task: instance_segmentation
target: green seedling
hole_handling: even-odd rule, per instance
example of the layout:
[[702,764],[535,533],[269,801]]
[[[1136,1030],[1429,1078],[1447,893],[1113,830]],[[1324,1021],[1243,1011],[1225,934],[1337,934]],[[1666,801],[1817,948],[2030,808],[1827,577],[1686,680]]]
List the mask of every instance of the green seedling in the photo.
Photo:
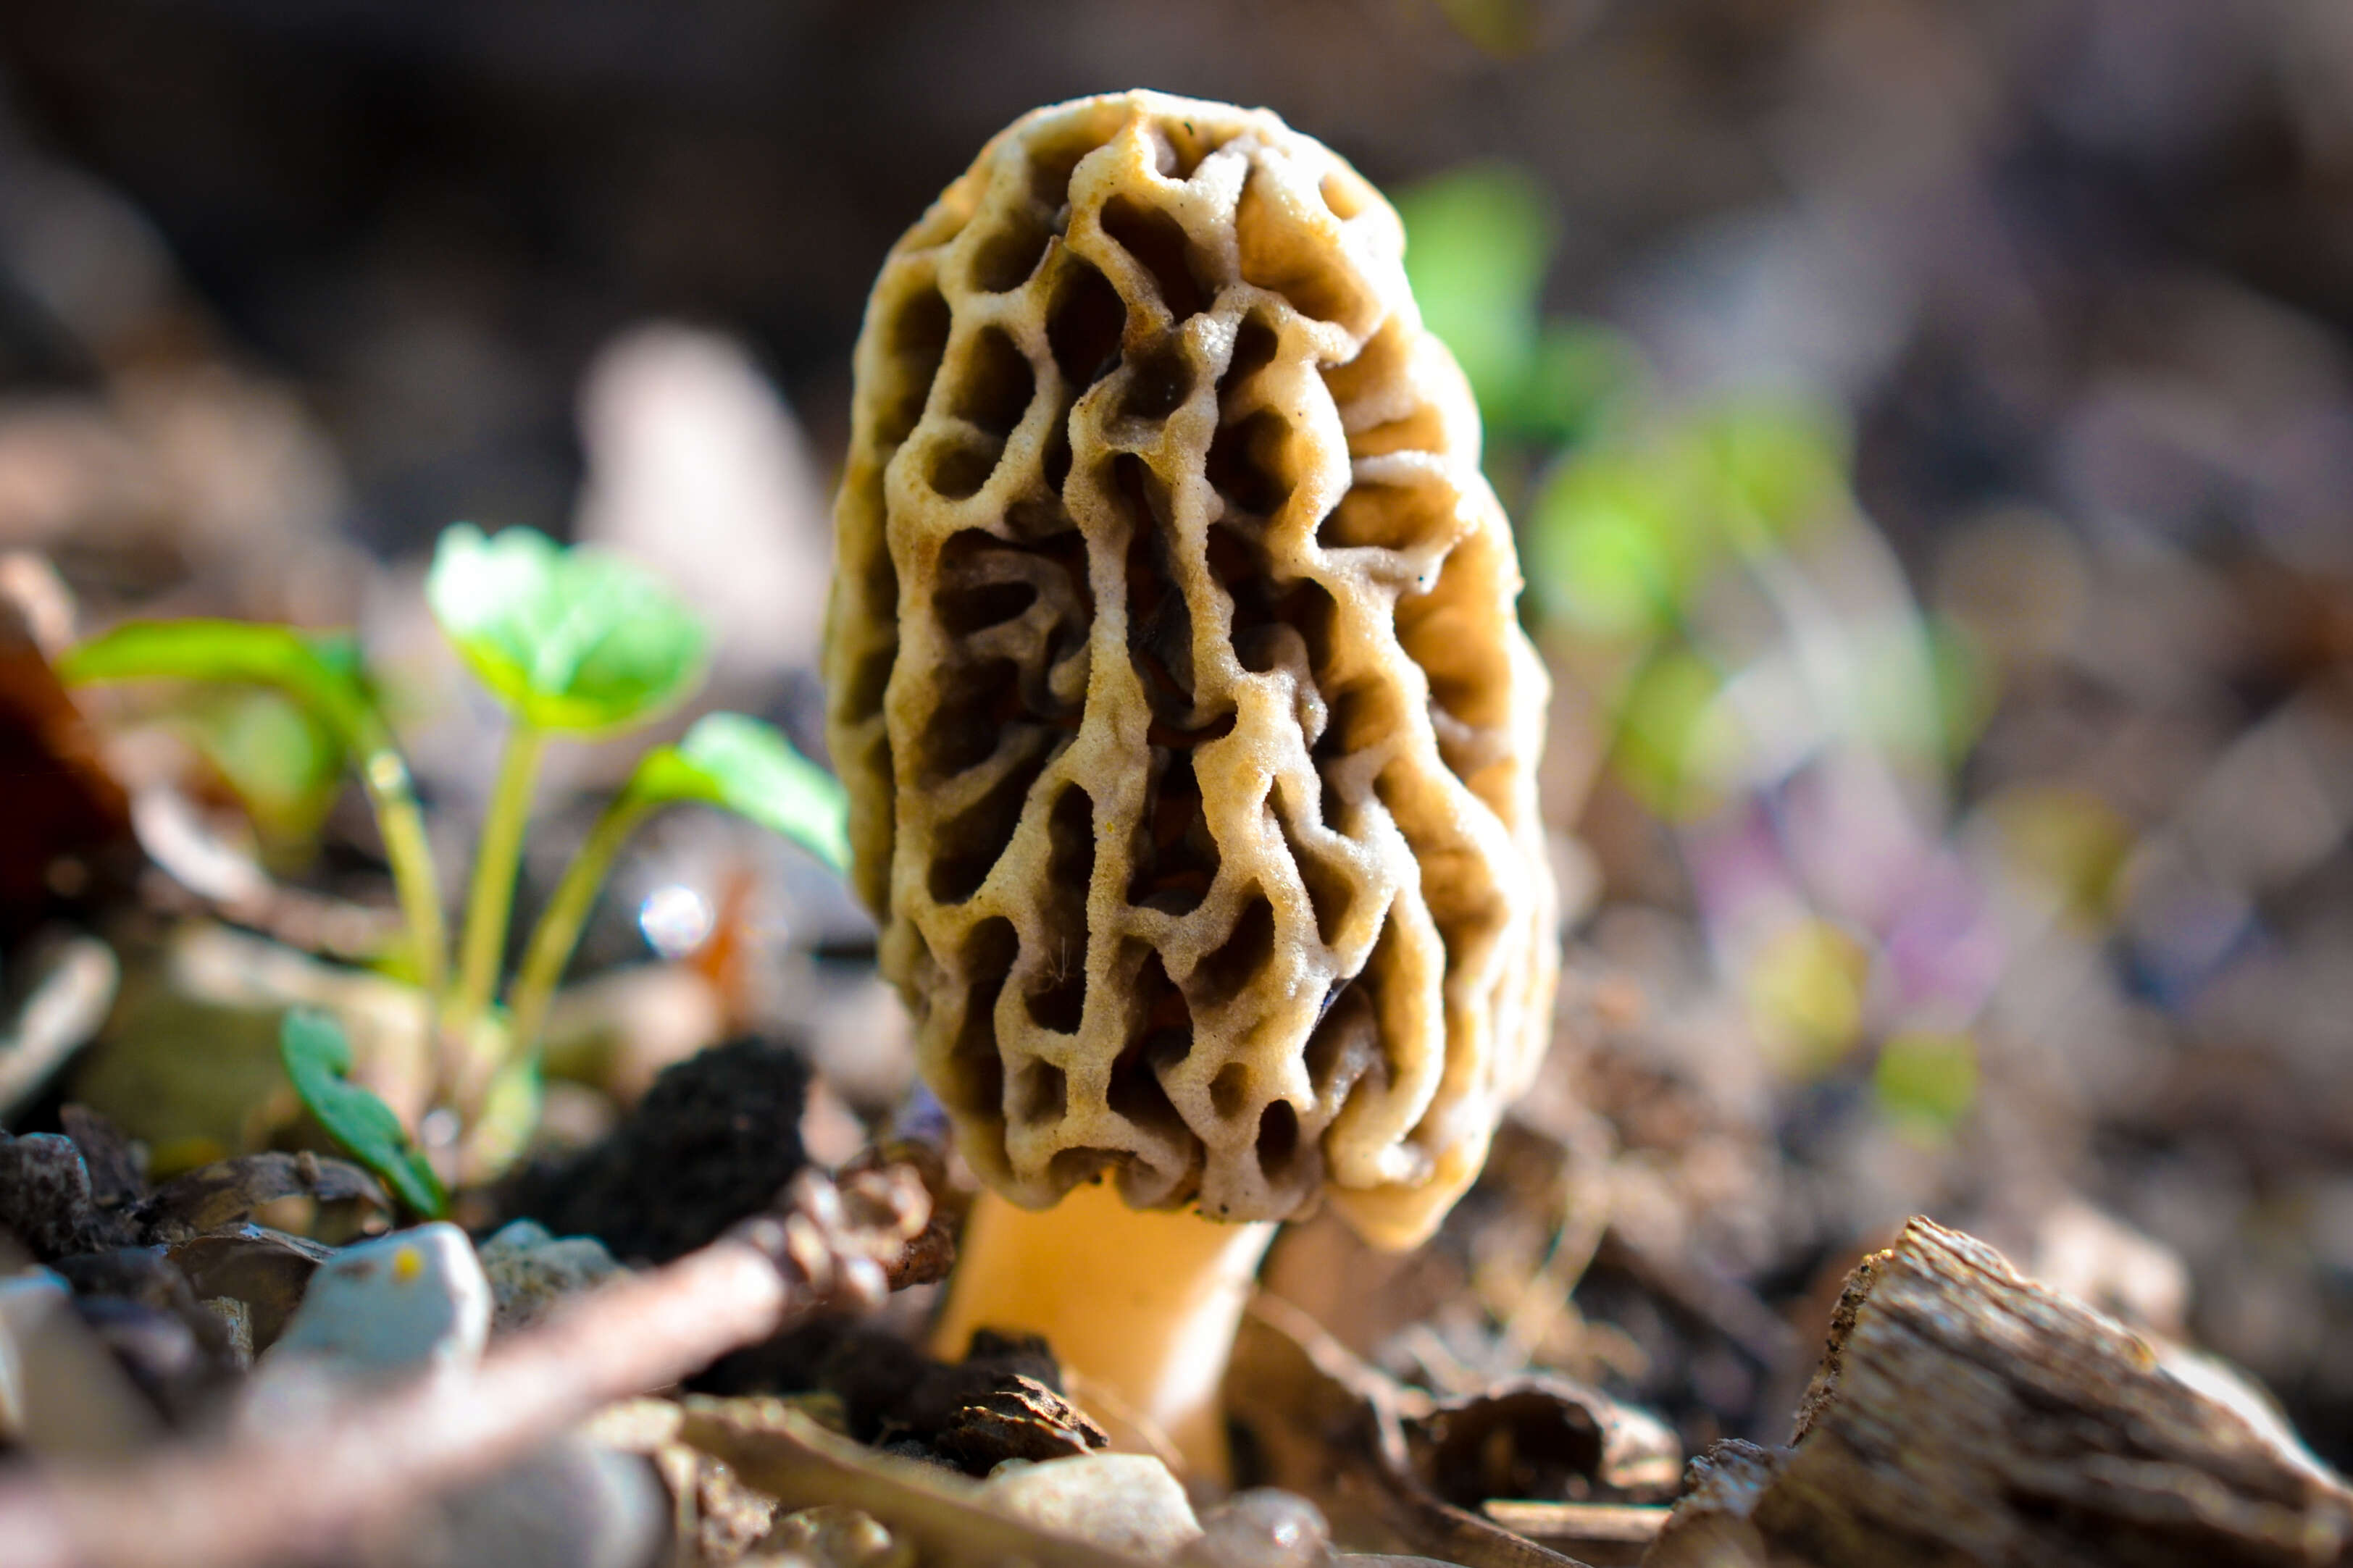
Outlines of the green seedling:
[[[72,682],[171,679],[268,687],[290,699],[321,725],[360,774],[379,825],[406,923],[406,954],[441,1041],[442,1091],[466,1115],[470,1163],[493,1171],[524,1145],[538,1114],[538,1041],[548,1006],[596,898],[629,834],[656,808],[685,801],[721,806],[786,836],[839,870],[847,864],[846,806],[839,785],[768,725],[736,713],[707,715],[677,744],[654,747],[605,810],[543,911],[508,995],[503,1027],[494,1005],[537,766],[548,739],[604,737],[643,724],[688,698],[704,674],[709,637],[700,620],[658,580],[621,558],[589,548],[566,549],[527,529],[491,536],[461,524],[444,533],[425,585],[430,609],[470,669],[506,711],[510,726],[477,846],[453,980],[440,889],[411,778],[352,640],[279,626],[200,619],[128,624],[69,651],[60,668]],[[396,1149],[383,1132],[398,1119],[374,1096],[346,1080],[350,1053],[339,1032],[289,1019],[284,1051],[290,1077],[317,1119],[423,1212],[434,1212],[384,1160],[419,1159],[402,1136]]]
[[431,612],[474,673],[508,710],[510,729],[477,849],[456,984],[446,1019],[459,1033],[470,1028],[492,1000],[539,756],[549,734],[606,735],[649,719],[686,696],[702,674],[707,636],[690,610],[660,584],[618,557],[590,550],[564,550],[535,531],[512,529],[492,539],[464,523],[445,531],[425,584]]
[[299,1010],[287,1014],[280,1029],[280,1054],[288,1074],[304,1103],[320,1123],[358,1161],[384,1179],[402,1201],[419,1213],[438,1218],[447,1212],[448,1194],[430,1163],[414,1145],[396,1112],[372,1090],[350,1080],[353,1055],[342,1026],[326,1014]]

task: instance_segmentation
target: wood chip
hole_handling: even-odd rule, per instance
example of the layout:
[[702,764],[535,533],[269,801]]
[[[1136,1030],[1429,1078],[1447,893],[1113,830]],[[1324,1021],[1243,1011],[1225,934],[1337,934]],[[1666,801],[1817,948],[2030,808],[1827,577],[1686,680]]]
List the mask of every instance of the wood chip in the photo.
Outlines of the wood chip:
[[2021,1277],[1998,1252],[1971,1237],[1915,1217],[1896,1247],[1867,1258],[1849,1279],[1788,1449],[1719,1445],[1645,1561],[1656,1568],[1800,1563],[1819,1568],[1872,1568],[1896,1562],[1933,1564],[2192,1563],[2269,1568],[2338,1563],[2353,1555],[2353,1492],[2300,1446],[2251,1389],[2216,1363],[2147,1341],[2079,1301]]

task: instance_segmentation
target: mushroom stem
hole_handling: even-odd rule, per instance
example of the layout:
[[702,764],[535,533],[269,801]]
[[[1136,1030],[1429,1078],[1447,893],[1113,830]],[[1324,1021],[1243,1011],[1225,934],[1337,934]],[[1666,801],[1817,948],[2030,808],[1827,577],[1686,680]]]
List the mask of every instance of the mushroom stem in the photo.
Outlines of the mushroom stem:
[[1276,1223],[1224,1224],[1190,1212],[1133,1210],[1105,1184],[1074,1188],[1051,1210],[1029,1212],[990,1191],[983,1190],[965,1222],[944,1308],[933,1332],[932,1352],[946,1360],[962,1358],[974,1331],[983,1327],[1044,1335],[1064,1369],[1077,1375],[1073,1394],[1083,1406],[1086,1388],[1105,1392],[1125,1407],[1100,1414],[1149,1422],[1181,1456],[1190,1479],[1220,1488],[1230,1479],[1219,1391],[1240,1319]]

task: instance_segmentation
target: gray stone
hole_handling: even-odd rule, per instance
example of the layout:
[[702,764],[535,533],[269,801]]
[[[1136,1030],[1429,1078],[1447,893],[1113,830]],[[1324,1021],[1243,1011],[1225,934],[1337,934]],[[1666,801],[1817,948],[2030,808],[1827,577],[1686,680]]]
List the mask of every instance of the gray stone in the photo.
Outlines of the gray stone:
[[1160,1459],[1145,1455],[1103,1452],[1038,1462],[1009,1460],[997,1468],[977,1489],[980,1500],[1045,1530],[1156,1560],[1169,1559],[1203,1533],[1181,1486]]
[[1180,1561],[1187,1568],[1319,1568],[1331,1561],[1330,1529],[1321,1510],[1306,1498],[1275,1489],[1254,1489],[1233,1495],[1206,1510],[1199,1518],[1204,1535],[1185,1550]]
[[490,1289],[470,1242],[462,1230],[448,1222],[435,1222],[343,1248],[313,1272],[300,1307],[263,1362],[265,1368],[297,1360],[339,1373],[389,1373],[474,1361],[487,1340],[491,1310]]
[[760,1556],[776,1555],[786,1562],[813,1568],[914,1568],[917,1559],[912,1544],[895,1539],[886,1528],[870,1515],[845,1505],[827,1504],[800,1510],[779,1518],[759,1546]]
[[493,1299],[492,1335],[503,1335],[542,1321],[565,1298],[586,1292],[623,1271],[601,1240],[589,1237],[554,1237],[536,1221],[520,1219],[508,1224],[482,1244],[478,1255]]
[[446,1496],[412,1515],[396,1547],[372,1568],[641,1568],[657,1563],[670,1536],[670,1500],[649,1461],[568,1434],[551,1442],[488,1480]]

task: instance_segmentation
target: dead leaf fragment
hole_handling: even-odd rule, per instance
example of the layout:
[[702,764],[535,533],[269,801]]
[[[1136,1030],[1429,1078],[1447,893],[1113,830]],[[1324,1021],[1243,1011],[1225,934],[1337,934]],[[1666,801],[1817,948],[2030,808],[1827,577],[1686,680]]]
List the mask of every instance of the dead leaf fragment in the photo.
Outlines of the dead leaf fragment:
[[324,1245],[248,1224],[233,1230],[195,1237],[168,1247],[165,1256],[183,1271],[198,1300],[227,1299],[245,1302],[248,1310],[252,1350],[259,1354],[274,1342],[299,1305],[318,1266],[333,1255]]
[[305,1195],[322,1203],[362,1201],[388,1215],[391,1204],[376,1180],[355,1163],[307,1152],[264,1152],[216,1161],[179,1176],[160,1188],[145,1205],[145,1215],[157,1238],[176,1241],[240,1225],[260,1206],[285,1197]]
[[1543,1372],[1504,1380],[1477,1395],[1440,1402],[1427,1418],[1407,1423],[1407,1438],[1417,1471],[1435,1493],[1460,1507],[1473,1510],[1491,1499],[1631,1502],[1651,1502],[1673,1496],[1684,1468],[1681,1441],[1664,1422],[1573,1380]]

